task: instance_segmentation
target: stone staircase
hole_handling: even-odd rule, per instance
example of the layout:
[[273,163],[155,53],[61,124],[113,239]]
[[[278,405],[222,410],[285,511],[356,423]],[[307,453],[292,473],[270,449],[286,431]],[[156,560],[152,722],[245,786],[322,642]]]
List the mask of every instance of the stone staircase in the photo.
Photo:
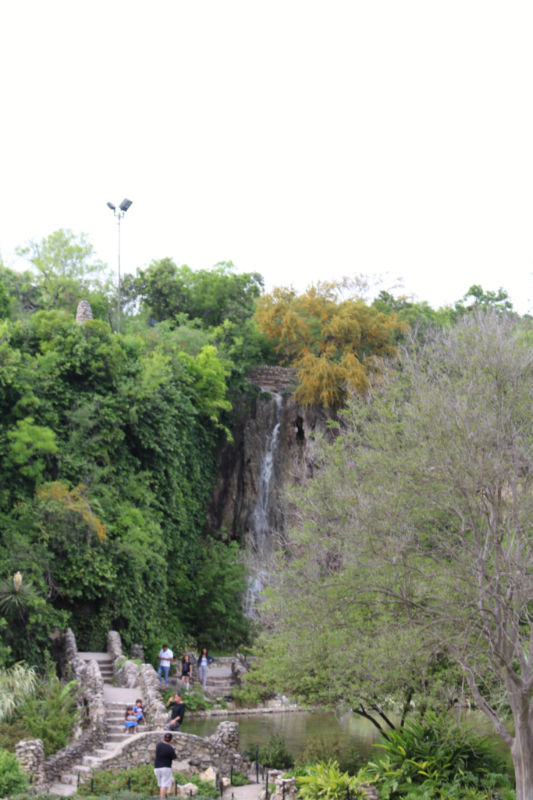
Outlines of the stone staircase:
[[[53,784],[50,788],[50,793],[61,796],[69,796],[75,793],[79,782],[90,777],[92,772],[100,766],[103,760],[114,753],[118,744],[129,736],[134,735],[126,732],[123,723],[125,706],[128,702],[106,700],[104,696],[106,711],[106,740],[103,746],[94,750],[90,754],[84,755],[81,762],[74,765],[68,773],[62,775],[61,782]],[[104,683],[110,686],[113,674],[113,663],[107,653],[87,653],[79,652],[80,657],[87,661],[92,659],[97,661]],[[131,696],[129,701],[133,703],[135,690],[128,690]]]
[[232,675],[231,668],[231,662],[226,663],[226,659],[216,659],[214,663],[209,666],[207,679],[206,692],[210,697],[229,697],[236,683]]
[[[220,697],[230,697],[232,690],[236,687],[236,682],[232,674],[231,666],[232,658],[228,657],[216,658],[214,663],[210,665],[207,676],[206,695],[213,698]],[[177,675],[172,675],[169,679],[169,685],[179,691],[183,697],[184,690],[183,685],[180,679]],[[193,669],[193,679],[191,683],[191,687],[196,689],[200,685],[196,669]]]

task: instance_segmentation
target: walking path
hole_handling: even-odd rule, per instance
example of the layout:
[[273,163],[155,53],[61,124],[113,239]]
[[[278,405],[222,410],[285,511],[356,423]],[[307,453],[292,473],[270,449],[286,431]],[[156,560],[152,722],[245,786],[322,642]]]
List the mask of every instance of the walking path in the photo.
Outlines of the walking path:
[[[93,771],[97,769],[103,760],[113,754],[128,737],[123,724],[125,706],[135,701],[136,689],[114,687],[112,684],[113,672],[112,660],[107,653],[79,652],[80,657],[87,661],[97,660],[104,683],[103,697],[106,710],[106,741],[102,748],[98,748],[83,757],[82,761],[61,777],[61,782],[53,784],[50,788],[51,795],[70,796],[75,794],[80,776],[90,776]],[[228,787],[223,794],[229,799],[233,796],[235,800],[258,800],[263,787],[261,784],[252,783],[241,787]],[[208,687],[214,695],[222,686],[226,686],[229,679],[228,668],[221,665],[216,670],[214,666],[209,670],[208,682],[215,684]]]
[[104,682],[103,698],[106,709],[106,741],[102,747],[94,749],[90,754],[84,755],[81,762],[73,766],[68,773],[62,775],[60,783],[53,784],[50,788],[50,793],[62,796],[69,796],[75,793],[78,783],[79,777],[90,776],[93,770],[98,768],[104,758],[108,757],[114,753],[118,745],[128,737],[123,724],[125,706],[135,701],[135,689],[119,688],[112,685],[113,668],[112,661],[107,653],[79,652],[80,657],[87,661],[96,659]]

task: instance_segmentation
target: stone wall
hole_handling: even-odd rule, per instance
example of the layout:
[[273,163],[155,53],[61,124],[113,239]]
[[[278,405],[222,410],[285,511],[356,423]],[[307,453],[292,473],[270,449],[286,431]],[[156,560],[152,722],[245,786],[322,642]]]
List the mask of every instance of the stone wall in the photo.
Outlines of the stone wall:
[[15,747],[15,755],[20,763],[21,767],[31,778],[31,785],[34,790],[40,792],[44,792],[46,788],[46,779],[44,765],[44,749],[42,740],[37,739],[35,740],[22,740],[17,743]]
[[162,701],[159,689],[159,678],[152,665],[143,663],[140,668],[135,662],[128,660],[122,661],[124,658],[120,634],[116,631],[110,631],[107,640],[107,651],[112,659],[115,671],[114,675],[118,686],[126,688],[139,688],[139,694],[143,699],[143,708],[149,721],[148,728],[153,729],[164,725],[168,719],[168,714]]
[[[224,448],[220,456],[217,481],[207,512],[208,529],[215,531],[225,530],[229,537],[237,540],[252,550],[263,550],[259,554],[260,566],[264,567],[270,553],[275,552],[293,523],[296,513],[285,493],[290,486],[303,486],[315,473],[318,467],[316,440],[319,436],[332,436],[327,422],[333,414],[319,407],[303,407],[294,401],[292,394],[275,387],[269,395],[263,385],[264,392],[254,397],[238,411],[239,419],[232,432],[234,440]],[[253,547],[256,526],[255,511],[261,485],[261,475],[267,444],[271,438],[278,414],[279,394],[282,400],[276,451],[272,454],[268,516],[269,541],[261,548]]]
[[134,688],[139,685],[139,665],[132,660],[124,658],[120,634],[116,631],[109,631],[107,641],[107,651],[113,662],[114,678],[118,687],[127,688]]
[[[178,732],[173,734],[171,743],[177,754],[181,769],[186,769],[192,772],[200,772],[212,766],[219,773],[229,775],[232,768],[239,771],[247,771],[250,766],[246,759],[239,753],[238,723],[230,722],[222,722],[211,737],[202,738],[192,734]],[[115,753],[101,762],[100,769],[123,770],[139,764],[153,763],[156,743],[163,739],[165,731],[162,729],[135,734],[119,745]]]
[[297,383],[297,370],[278,366],[265,366],[252,367],[249,376],[249,382],[265,390],[281,390],[295,387]]
[[89,751],[104,744],[106,738],[105,719],[106,712],[103,697],[103,680],[97,662],[93,661],[86,662],[79,656],[74,633],[68,628],[63,635],[64,669],[67,677],[74,677],[78,681],[79,689],[78,696],[81,700],[84,726],[75,731],[75,738],[70,744],[47,759],[44,764],[45,782],[50,783],[60,780],[61,775],[74,763],[80,760]]
[[138,676],[138,685],[140,689],[139,695],[143,698],[143,707],[146,715],[149,721],[149,728],[153,728],[164,727],[168,719],[168,713],[161,699],[158,675],[151,664],[142,664]]

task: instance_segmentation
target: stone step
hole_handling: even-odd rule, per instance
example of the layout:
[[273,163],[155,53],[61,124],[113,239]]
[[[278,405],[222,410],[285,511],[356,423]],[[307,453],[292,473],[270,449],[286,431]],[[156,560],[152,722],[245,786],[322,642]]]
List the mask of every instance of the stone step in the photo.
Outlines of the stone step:
[[69,796],[73,795],[76,791],[76,786],[71,784],[59,783],[55,783],[50,786],[49,793],[53,795],[62,796]]
[[61,776],[60,782],[64,784],[71,785],[77,785],[78,781],[78,768],[79,767],[75,766],[70,768],[71,772],[66,773]]
[[115,744],[111,747],[107,748],[98,748],[94,750],[94,755],[104,758],[110,755],[115,752],[116,748]]
[[99,766],[101,762],[101,758],[96,756],[88,755],[84,755],[82,761],[82,765],[94,768],[95,767]]
[[129,734],[124,734],[123,732],[121,733],[112,733],[107,736],[107,741],[112,742],[118,742],[123,741],[123,739]]

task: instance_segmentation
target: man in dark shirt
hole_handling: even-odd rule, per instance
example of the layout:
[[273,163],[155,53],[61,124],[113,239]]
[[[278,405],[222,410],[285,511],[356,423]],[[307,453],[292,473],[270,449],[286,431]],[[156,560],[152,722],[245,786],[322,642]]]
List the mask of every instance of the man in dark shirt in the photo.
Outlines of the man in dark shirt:
[[154,771],[160,791],[160,797],[165,798],[168,789],[172,787],[173,778],[171,766],[173,760],[178,758],[174,749],[170,744],[172,737],[170,733],[165,733],[163,741],[157,743],[155,752]]
[[171,704],[171,713],[169,722],[166,726],[166,730],[177,730],[183,721],[185,710],[185,705],[180,695],[177,692],[169,701]]

